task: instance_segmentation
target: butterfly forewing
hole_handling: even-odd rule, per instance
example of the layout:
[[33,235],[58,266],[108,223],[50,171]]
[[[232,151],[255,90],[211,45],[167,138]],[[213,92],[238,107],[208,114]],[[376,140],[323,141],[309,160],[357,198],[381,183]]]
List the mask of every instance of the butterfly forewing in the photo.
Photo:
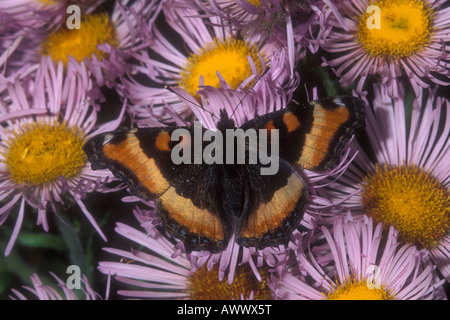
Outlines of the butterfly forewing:
[[364,102],[360,99],[349,96],[336,96],[313,101],[303,105],[291,104],[285,109],[257,117],[242,126],[244,128],[267,129],[279,129],[279,156],[292,164],[297,164],[306,169],[316,171],[326,170],[336,165],[340,160],[340,155],[346,144],[356,130],[364,126]]
[[[113,131],[96,136],[85,144],[84,150],[90,160],[93,169],[108,168],[117,176],[126,182],[133,194],[144,199],[157,199],[157,216],[167,231],[184,242],[187,250],[206,250],[215,251],[224,247],[228,241],[230,234],[230,223],[223,214],[222,204],[217,195],[219,184],[216,167],[203,164],[194,164],[193,153],[190,154],[191,162],[174,164],[172,157],[172,150],[178,143],[183,144],[189,143],[192,151],[194,141],[189,138],[193,136],[193,128],[189,127],[173,128],[145,128]],[[171,141],[171,136],[175,129],[182,129],[190,135],[183,136],[178,142]]]

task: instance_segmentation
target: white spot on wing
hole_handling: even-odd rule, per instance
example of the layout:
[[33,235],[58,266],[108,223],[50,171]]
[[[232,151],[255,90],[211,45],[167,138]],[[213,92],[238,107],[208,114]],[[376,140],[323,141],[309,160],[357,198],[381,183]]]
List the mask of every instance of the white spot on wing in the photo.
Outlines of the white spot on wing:
[[340,98],[341,97],[336,97],[332,100],[338,105],[341,106],[345,106],[345,105]]
[[115,136],[111,134],[107,134],[106,133],[105,138],[103,142],[103,146],[104,145],[108,144],[110,140]]

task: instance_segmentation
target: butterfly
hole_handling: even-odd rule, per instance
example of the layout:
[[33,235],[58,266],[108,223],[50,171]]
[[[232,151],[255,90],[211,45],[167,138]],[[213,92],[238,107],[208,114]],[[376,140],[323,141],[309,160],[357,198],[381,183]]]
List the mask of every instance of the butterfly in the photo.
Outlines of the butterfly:
[[[211,142],[195,141],[195,125],[180,127],[152,127],[117,130],[100,134],[87,141],[83,148],[94,170],[106,168],[126,183],[133,194],[143,199],[156,199],[157,216],[166,231],[183,242],[186,252],[207,250],[213,253],[225,249],[233,234],[236,243],[241,246],[261,249],[288,243],[291,234],[299,225],[304,213],[308,189],[297,168],[320,171],[332,168],[339,163],[343,149],[357,129],[364,127],[364,103],[361,99],[350,96],[333,96],[302,104],[291,103],[284,109],[258,116],[237,128],[225,111],[221,112],[216,131],[222,135],[226,145],[232,139],[225,134],[230,130],[254,131],[267,133],[266,141],[272,147],[277,146],[277,170],[271,174],[262,174],[262,170],[270,165],[258,159],[252,162],[198,162],[186,150],[206,151]],[[224,157],[236,161],[238,153],[237,143],[231,148],[225,148]],[[248,160],[252,145],[246,140],[243,150],[246,154],[243,160]],[[174,161],[175,148],[179,155],[190,161]],[[200,126],[200,133],[205,134],[207,129]],[[177,139],[171,138],[182,129]],[[257,142],[264,141],[258,136]]]

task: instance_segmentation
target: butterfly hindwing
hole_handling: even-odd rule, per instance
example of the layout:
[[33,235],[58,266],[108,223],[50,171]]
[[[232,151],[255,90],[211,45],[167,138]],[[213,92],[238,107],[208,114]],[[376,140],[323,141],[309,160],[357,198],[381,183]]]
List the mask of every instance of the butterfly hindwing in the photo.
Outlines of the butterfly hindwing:
[[307,193],[307,189],[302,179],[289,163],[280,159],[279,169],[275,175],[259,175],[259,167],[246,166],[249,171],[248,176],[250,180],[248,184],[250,186],[249,199],[250,204],[248,212],[244,212],[239,218],[237,228],[236,242],[240,245],[261,249],[270,246],[276,246],[280,244],[287,244],[291,233],[297,227],[303,216]]
[[162,196],[157,199],[157,214],[159,219],[169,233],[183,241],[187,252],[205,250],[215,252],[222,249],[227,245],[231,232],[231,222],[230,217],[224,214],[221,198],[217,195],[221,193],[222,186],[220,184],[220,171],[216,165],[197,165],[197,170],[193,170],[185,173],[177,178],[174,183]]

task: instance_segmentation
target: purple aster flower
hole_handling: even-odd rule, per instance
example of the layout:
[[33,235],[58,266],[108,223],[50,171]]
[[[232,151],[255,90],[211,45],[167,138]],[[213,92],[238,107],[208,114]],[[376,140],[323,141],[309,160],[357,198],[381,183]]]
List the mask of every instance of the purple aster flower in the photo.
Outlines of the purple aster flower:
[[48,31],[61,25],[67,18],[67,8],[71,5],[75,4],[83,13],[89,13],[96,9],[101,4],[106,0],[83,0],[79,1],[69,0],[18,0],[16,1],[2,1],[0,4],[0,29],[2,35],[9,33],[16,33],[22,31],[40,33],[38,32]]
[[[66,66],[70,63],[75,64],[74,68],[79,68],[79,64],[83,61],[98,86],[106,85],[113,86],[116,78],[129,70],[126,60],[131,58],[135,52],[146,48],[148,44],[144,43],[138,36],[138,32],[150,28],[160,9],[160,2],[156,0],[148,1],[140,0],[136,1],[126,0],[120,0],[114,6],[111,15],[105,12],[84,13],[81,15],[80,28],[69,29],[65,23],[53,32],[42,32],[31,36],[23,31],[21,35],[26,38],[18,47],[14,56],[9,58],[8,67],[13,70],[27,63],[36,63],[41,56],[49,56],[55,63],[62,62]],[[4,42],[12,42],[7,38]],[[66,12],[63,17],[67,17]]]
[[[9,216],[17,214],[16,223],[5,253],[9,254],[20,231],[27,204],[37,211],[37,224],[42,226],[48,232],[47,210],[51,208],[56,215],[55,203],[63,203],[62,194],[70,195],[89,221],[105,241],[106,238],[82,200],[87,193],[94,191],[106,192],[116,190],[115,187],[105,185],[114,176],[107,170],[93,172],[82,149],[84,142],[90,137],[99,133],[116,129],[123,115],[123,110],[118,119],[96,127],[97,117],[93,103],[87,94],[92,87],[92,82],[86,69],[82,68],[82,72],[77,72],[69,67],[64,77],[62,63],[55,67],[50,59],[44,57],[35,74],[30,74],[31,79],[14,78],[4,86],[4,92],[0,94],[0,201],[4,202],[0,210],[0,220],[2,224]],[[20,209],[16,212],[16,204]]]
[[[33,287],[27,286],[23,286],[25,293],[20,292],[16,289],[12,289],[11,299],[16,300],[29,300],[33,299],[46,300],[96,300],[101,299],[101,295],[93,290],[85,275],[83,274],[80,280],[80,289],[72,289],[63,281],[53,273],[51,271],[50,273],[57,283],[56,287],[52,285],[44,284],[36,273],[30,277]],[[82,294],[77,295],[78,291]],[[31,294],[30,298],[26,297]]]
[[0,46],[5,45],[5,47],[1,47],[0,51],[2,52],[0,55],[0,96],[6,92],[6,88],[7,84],[17,77],[22,78],[26,78],[28,74],[35,72],[38,66],[37,65],[31,66],[29,64],[22,66],[14,72],[10,74],[5,74],[6,67],[7,63],[9,57],[14,54],[18,44],[23,40],[23,36],[19,36],[13,41],[9,43],[0,41]]
[[189,6],[203,12],[209,16],[215,16],[219,17],[231,26],[235,28],[240,28],[249,27],[256,24],[260,27],[269,27],[263,23],[268,23],[275,17],[273,16],[283,11],[284,6],[282,1],[278,0],[261,1],[257,0],[240,0],[236,1],[226,0],[188,0],[184,2],[176,3],[176,5],[180,5]]
[[220,22],[227,24],[232,28],[238,30],[242,30],[242,33],[252,34],[256,33],[265,34],[270,38],[285,38],[287,43],[289,63],[289,67],[293,70],[297,61],[305,54],[303,49],[295,46],[301,41],[294,43],[293,20],[302,15],[306,16],[308,11],[311,12],[311,8],[305,2],[287,2],[279,0],[272,0],[266,1],[252,0],[248,1],[244,0],[233,1],[229,0],[188,0],[178,5],[183,6],[189,5],[200,12],[204,12],[207,17],[220,17]]
[[408,107],[403,98],[395,102],[382,93],[382,89],[375,88],[375,96],[371,107],[367,107],[366,118],[367,124],[366,128],[371,148],[374,150],[375,161],[370,158],[361,146],[358,155],[348,169],[340,178],[321,190],[327,193],[322,195],[335,204],[340,204],[350,209],[355,216],[365,214],[373,217],[376,222],[382,222],[387,227],[393,226],[398,230],[400,242],[413,244],[429,253],[426,259],[431,259],[445,278],[450,280],[450,217],[448,209],[450,204],[448,188],[450,175],[448,160],[450,156],[449,151],[450,114],[448,112],[449,104],[448,100],[438,97],[435,91],[424,91],[412,103],[410,116],[406,111]]
[[309,41],[320,27],[319,16],[323,20],[330,14],[334,14],[339,22],[343,20],[331,1],[327,0],[323,1],[292,1],[270,0],[266,1],[254,0],[240,0],[236,1],[228,0],[187,0],[176,4],[184,7],[189,6],[201,12],[206,16],[216,16],[221,18],[221,23],[229,24],[231,28],[240,29],[244,32],[253,33],[266,33],[269,38],[275,38],[279,37],[286,38],[289,56],[289,62],[291,67],[295,67],[296,63],[305,55],[305,48],[309,48],[311,52],[316,53],[318,46],[310,41]]
[[335,72],[341,79],[342,85],[347,86],[353,82],[357,82],[357,91],[361,93],[365,90],[364,85],[369,77],[376,76],[380,79],[380,83],[387,92],[389,96],[395,99],[399,96],[398,83],[404,80],[409,82],[418,97],[421,88],[427,88],[430,84],[449,85],[450,37],[448,30],[450,26],[450,9],[443,0],[403,0],[399,1],[387,0],[374,1],[364,0],[353,0],[351,1],[335,1],[341,15],[348,30],[344,30],[342,25],[333,14],[323,22],[322,29],[317,42],[322,48],[337,56],[324,61],[323,65],[331,66]]
[[[163,3],[163,11],[165,20],[180,38],[182,42],[174,46],[171,40],[165,36],[160,28],[154,27],[147,40],[151,45],[151,52],[142,52],[133,56],[141,63],[133,67],[133,75],[139,75],[138,79],[134,76],[123,80],[122,92],[135,104],[131,110],[136,117],[147,117],[146,106],[150,105],[156,113],[162,114],[164,105],[168,104],[179,114],[186,110],[185,103],[176,95],[164,88],[164,86],[177,86],[185,90],[192,96],[196,96],[199,86],[211,86],[240,91],[246,91],[270,64],[270,69],[264,77],[257,82],[253,89],[260,93],[268,96],[281,94],[285,90],[293,86],[296,79],[289,65],[285,37],[271,41],[261,34],[239,34],[235,31],[230,31],[224,26],[219,24],[219,17],[208,17],[207,21],[195,16],[199,13],[194,10],[175,7],[170,0]],[[188,49],[188,55],[182,52],[183,47]],[[145,76],[151,83],[143,83]]]
[[[298,235],[298,248],[296,252],[296,262],[283,271],[279,277],[273,275],[269,284],[274,291],[277,297],[285,299],[318,300],[326,299],[335,300],[405,300],[428,299],[436,298],[434,294],[444,281],[437,281],[433,271],[434,267],[430,265],[422,267],[420,256],[424,253],[413,246],[399,244],[397,233],[391,226],[387,235],[383,237],[383,227],[381,223],[374,226],[371,218],[358,219],[354,220],[348,217],[338,216],[332,229],[321,226],[312,233],[304,237]],[[320,241],[326,243],[314,245],[315,241]]]
[[268,274],[262,279],[256,279],[253,273],[246,265],[240,266],[236,269],[233,283],[227,283],[218,278],[217,267],[210,269],[204,267],[198,268],[192,265],[188,257],[183,253],[173,256],[173,242],[161,234],[158,230],[154,229],[151,236],[121,223],[117,223],[116,232],[122,236],[134,242],[141,250],[132,249],[127,251],[111,248],[107,248],[103,250],[121,258],[118,262],[108,261],[101,261],[98,268],[103,273],[109,276],[114,276],[114,279],[127,285],[127,289],[118,290],[117,294],[128,297],[150,299],[182,299],[203,300],[252,298],[257,299],[271,299],[271,292],[268,288],[265,280]]

